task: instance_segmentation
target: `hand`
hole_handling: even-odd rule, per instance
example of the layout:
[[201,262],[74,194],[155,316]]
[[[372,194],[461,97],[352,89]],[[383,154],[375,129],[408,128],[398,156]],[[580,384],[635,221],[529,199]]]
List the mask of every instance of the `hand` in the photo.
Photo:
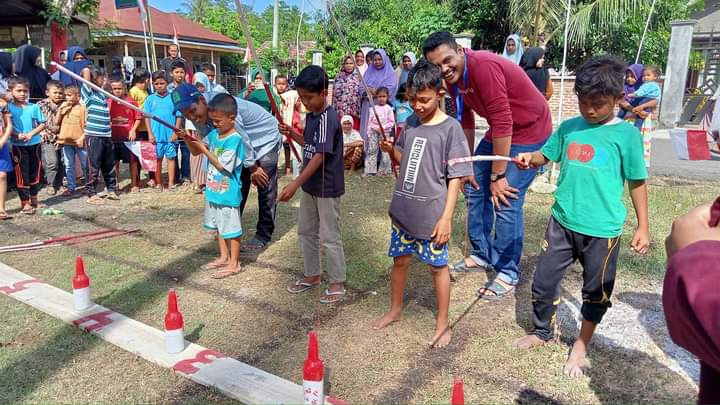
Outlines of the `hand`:
[[468,175],[470,176],[465,176],[461,178],[461,180],[464,190],[464,185],[469,184],[471,185],[473,189],[477,190],[481,188],[480,187],[476,180],[474,175]]
[[136,132],[134,130],[130,130],[128,137],[128,140],[132,142],[135,141],[136,137]]
[[291,129],[287,124],[280,122],[278,122],[278,129],[281,134],[282,135],[286,137],[290,135]]
[[515,162],[516,166],[521,169],[523,170],[528,169],[531,167],[535,167],[536,166],[532,164],[532,160],[533,154],[531,153],[519,153],[516,157],[516,159],[520,162]]
[[643,110],[638,110],[640,111],[634,111],[637,116],[643,119],[647,118],[649,115],[649,113]]
[[278,198],[278,201],[282,202],[286,202],[290,200],[294,195],[297,190],[297,187],[294,182],[293,182],[284,187],[280,194]]
[[434,227],[431,235],[432,241],[435,245],[441,246],[446,244],[449,241],[451,232],[451,219],[441,218]]
[[259,166],[255,166],[251,171],[250,179],[252,184],[259,188],[266,188],[269,184],[269,177],[265,171]]
[[650,239],[649,232],[647,228],[638,228],[635,233],[632,239],[631,244],[631,249],[640,255],[644,255],[648,252],[650,245]]
[[151,134],[150,133],[148,138],[150,143],[154,145],[156,144],[156,140],[154,136]]
[[503,178],[495,182],[490,182],[490,190],[492,195],[491,199],[496,209],[500,209],[500,203],[501,203],[509,207],[510,203],[507,198],[516,199],[518,198],[517,194],[519,190],[515,188],[510,186],[506,178]]
[[380,141],[380,149],[384,152],[385,152],[389,153],[393,151],[393,143],[391,140],[387,139],[386,140]]
[[255,86],[254,82],[251,82],[248,86],[246,90],[245,95],[246,97],[255,90]]

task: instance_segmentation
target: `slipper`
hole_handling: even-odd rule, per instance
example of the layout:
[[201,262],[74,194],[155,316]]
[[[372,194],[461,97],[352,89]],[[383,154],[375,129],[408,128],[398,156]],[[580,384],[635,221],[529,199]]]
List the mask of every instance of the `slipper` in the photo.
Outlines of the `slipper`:
[[9,220],[13,218],[13,217],[8,214],[4,211],[0,211],[0,220]]
[[240,273],[244,271],[244,268],[240,267],[240,269],[236,270],[231,270],[226,267],[225,267],[209,276],[214,279],[223,279]]
[[267,243],[265,243],[256,238],[252,238],[251,240],[244,245],[245,248],[253,250],[257,250],[262,249],[265,247]]
[[287,288],[287,291],[292,294],[296,294],[305,292],[318,287],[321,283],[314,284],[305,282],[299,279],[292,285]]
[[340,291],[332,292],[328,289],[326,289],[323,294],[319,301],[323,304],[329,304],[336,303],[343,300],[346,294],[346,290],[344,289]]
[[106,197],[109,200],[113,200],[115,201],[120,200],[120,197],[118,193],[114,192],[109,192]]
[[21,212],[26,215],[33,215],[36,213],[36,209],[30,205],[26,205],[22,208]]
[[199,268],[202,270],[212,270],[219,269],[223,267],[227,266],[227,263],[208,263],[203,265]]
[[94,195],[90,197],[85,201],[89,204],[96,205],[102,205],[105,203],[103,199],[96,195]]
[[515,286],[510,286],[509,288],[502,284],[494,280],[486,282],[483,288],[479,289],[476,293],[478,297],[486,301],[496,301],[502,298],[510,293],[515,290]]
[[461,259],[450,266],[450,271],[454,272],[463,273],[478,273],[486,271],[486,267],[481,265],[471,266],[467,266],[465,259]]

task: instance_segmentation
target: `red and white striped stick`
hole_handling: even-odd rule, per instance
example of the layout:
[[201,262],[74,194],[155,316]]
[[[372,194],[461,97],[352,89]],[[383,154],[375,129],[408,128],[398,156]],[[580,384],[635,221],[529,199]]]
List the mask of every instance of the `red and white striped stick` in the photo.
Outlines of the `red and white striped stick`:
[[447,164],[451,166],[456,164],[480,161],[503,161],[512,162],[520,165],[525,166],[521,161],[516,158],[509,157],[496,155],[476,155],[472,156],[450,159]]

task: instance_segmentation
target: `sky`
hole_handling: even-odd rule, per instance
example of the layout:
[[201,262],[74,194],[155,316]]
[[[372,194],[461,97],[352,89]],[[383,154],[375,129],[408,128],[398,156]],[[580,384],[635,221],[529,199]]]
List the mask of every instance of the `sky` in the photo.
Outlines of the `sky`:
[[[150,5],[159,9],[163,11],[170,12],[176,11],[179,6],[183,1],[173,0],[149,0]],[[262,11],[270,5],[273,4],[273,0],[241,0],[241,4],[248,4],[252,5],[254,10],[258,12]],[[285,3],[291,6],[294,5],[300,7],[302,1],[298,0],[285,0]]]

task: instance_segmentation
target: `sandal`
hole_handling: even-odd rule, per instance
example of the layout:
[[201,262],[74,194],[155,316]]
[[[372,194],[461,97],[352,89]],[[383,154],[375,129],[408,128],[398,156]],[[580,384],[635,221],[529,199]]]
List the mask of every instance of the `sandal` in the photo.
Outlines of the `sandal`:
[[268,243],[263,242],[258,239],[254,237],[248,242],[243,246],[247,249],[254,250],[258,250],[263,249],[266,245]]
[[340,291],[332,292],[328,289],[325,290],[322,296],[319,301],[323,304],[329,304],[336,303],[343,300],[346,294],[346,290],[344,288]]
[[244,270],[243,266],[236,270],[231,270],[226,266],[211,275],[210,277],[214,279],[223,279],[240,273],[244,271]]
[[35,215],[36,211],[36,209],[30,205],[28,205],[30,204],[26,205],[22,208],[21,212],[26,215]]
[[103,205],[105,202],[102,198],[97,195],[94,195],[90,197],[85,201],[89,204],[96,205]]
[[467,273],[478,273],[487,271],[488,266],[484,265],[480,265],[470,266],[467,265],[464,258],[459,260],[455,263],[450,266],[450,272]]
[[12,219],[12,216],[11,216],[4,211],[0,211],[0,221],[3,220],[8,220]]
[[305,282],[301,279],[297,279],[294,284],[290,285],[287,289],[288,292],[292,294],[297,294],[305,292],[318,287],[321,283],[319,282],[315,284],[311,283]]
[[116,192],[109,192],[106,197],[109,200],[113,200],[115,201],[120,200],[120,197],[118,193]]
[[515,286],[510,286],[508,287],[502,284],[495,280],[493,280],[486,283],[483,288],[479,289],[476,293],[478,297],[486,301],[496,301],[502,298],[515,290]]

